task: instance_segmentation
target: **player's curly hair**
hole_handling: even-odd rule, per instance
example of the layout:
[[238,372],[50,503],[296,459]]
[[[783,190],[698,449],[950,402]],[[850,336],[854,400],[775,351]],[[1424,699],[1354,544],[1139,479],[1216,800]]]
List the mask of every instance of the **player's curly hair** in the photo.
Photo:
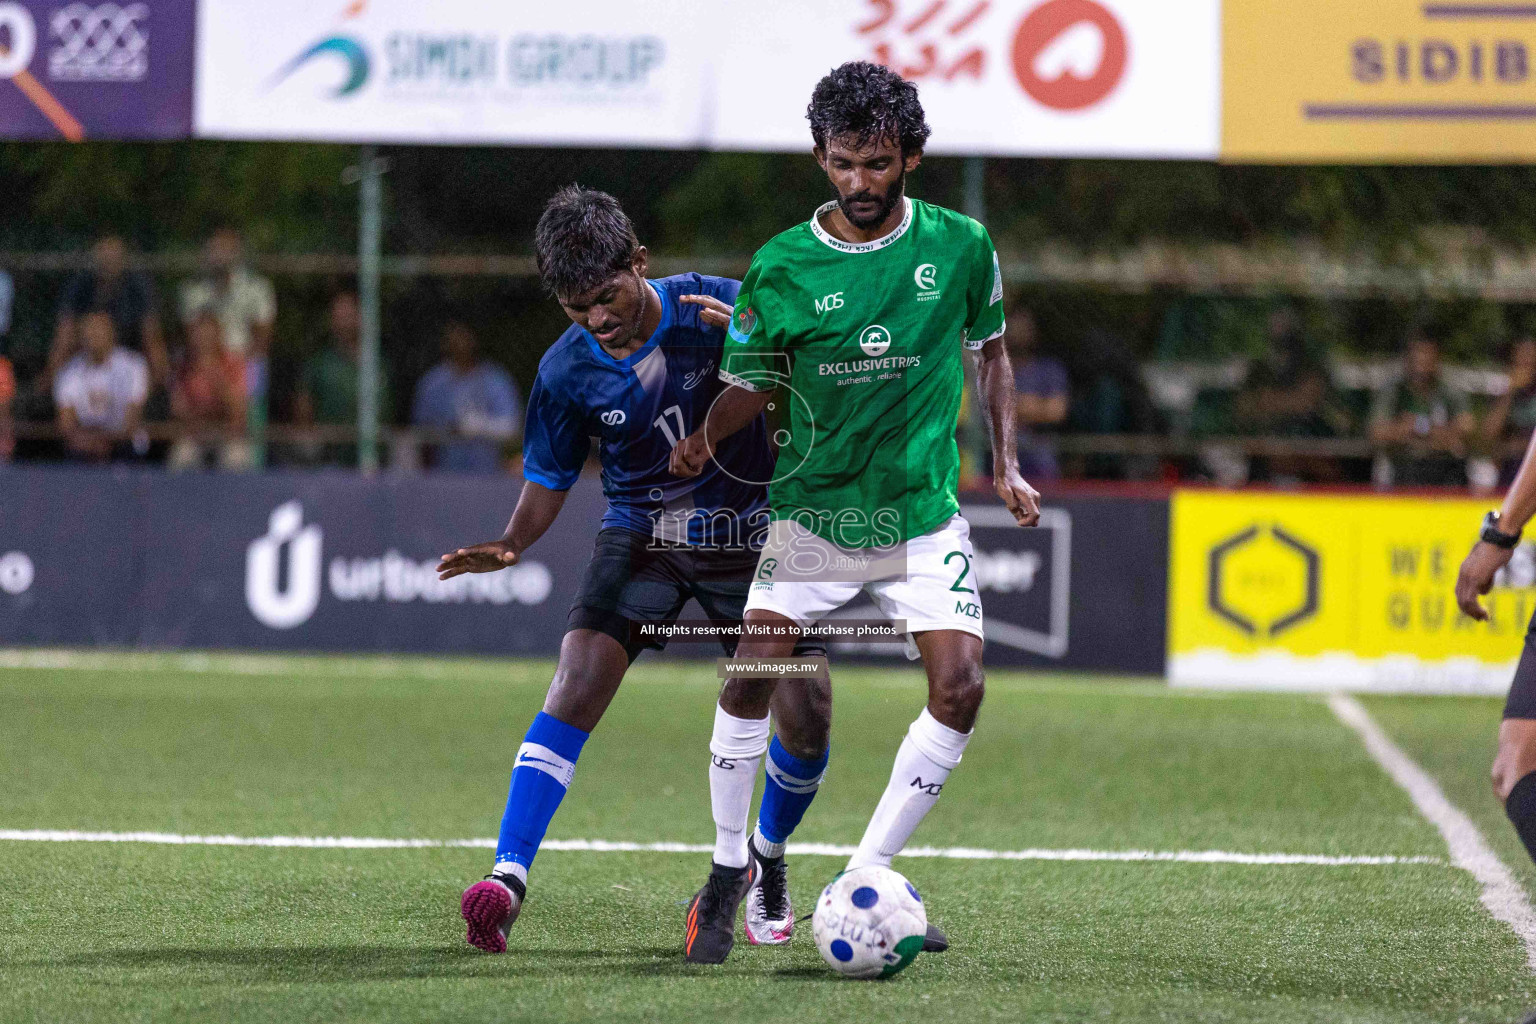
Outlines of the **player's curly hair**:
[[873,143],[887,141],[898,144],[904,156],[920,153],[931,133],[915,86],[887,67],[865,61],[852,61],[835,68],[817,83],[806,112],[817,148],[824,149],[829,138],[850,141],[860,149]]
[[640,244],[633,226],[616,198],[604,192],[572,184],[557,191],[547,203],[535,230],[536,265],[544,285],[555,297],[578,295],[602,284],[615,274],[628,269]]

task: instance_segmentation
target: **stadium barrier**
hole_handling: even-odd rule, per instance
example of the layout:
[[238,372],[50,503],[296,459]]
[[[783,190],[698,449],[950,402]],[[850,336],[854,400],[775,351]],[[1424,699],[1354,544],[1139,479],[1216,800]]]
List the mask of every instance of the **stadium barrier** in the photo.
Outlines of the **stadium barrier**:
[[[518,493],[511,479],[337,472],[172,475],[150,470],[12,467],[0,469],[0,645],[243,649],[553,656],[605,505],[595,478],[580,481],[552,530],[512,570],[439,582],[433,568],[446,549],[500,535]],[[1164,496],[1082,491],[1048,499],[1039,530],[1020,530],[992,496],[966,495],[962,507],[972,526],[975,585],[984,611],[990,665],[1162,676],[1182,686],[1498,693],[1506,688],[1536,596],[1536,548],[1522,545],[1489,597],[1490,622],[1474,623],[1458,612],[1451,589],[1485,503],[1457,497],[1180,489]],[[834,657],[900,661],[900,645],[835,645]],[[674,642],[667,656],[715,658],[715,644]],[[842,610],[843,618],[876,618],[866,600]]]

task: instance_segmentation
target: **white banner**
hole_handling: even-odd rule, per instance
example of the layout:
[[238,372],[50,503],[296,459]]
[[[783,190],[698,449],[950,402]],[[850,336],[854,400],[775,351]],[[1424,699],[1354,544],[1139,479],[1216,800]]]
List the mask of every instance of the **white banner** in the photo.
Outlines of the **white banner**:
[[778,0],[771,4],[701,0],[574,0],[545,4],[483,0],[263,0],[200,0],[195,129],[200,136],[449,143],[579,144],[801,151],[811,145],[804,113],[814,83],[833,66],[854,58],[886,62],[919,85],[933,132],[932,153],[1214,157],[1219,144],[1219,0]]

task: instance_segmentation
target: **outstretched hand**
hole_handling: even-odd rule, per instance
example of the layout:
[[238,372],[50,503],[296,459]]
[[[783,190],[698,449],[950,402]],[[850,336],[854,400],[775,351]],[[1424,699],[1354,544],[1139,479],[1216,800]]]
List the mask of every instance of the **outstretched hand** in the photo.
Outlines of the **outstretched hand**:
[[719,328],[729,328],[734,309],[721,300],[712,296],[696,294],[679,296],[679,302],[700,306],[699,318],[707,325]]
[[440,580],[444,581],[466,573],[484,573],[496,571],[517,564],[520,555],[507,540],[497,540],[459,549],[443,556],[436,570]]

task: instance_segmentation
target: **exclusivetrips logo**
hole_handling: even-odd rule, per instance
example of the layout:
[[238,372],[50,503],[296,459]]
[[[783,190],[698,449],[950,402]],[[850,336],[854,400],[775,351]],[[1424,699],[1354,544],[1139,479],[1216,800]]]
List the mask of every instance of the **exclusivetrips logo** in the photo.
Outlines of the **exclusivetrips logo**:
[[883,355],[891,345],[891,336],[888,330],[881,325],[875,324],[867,327],[860,334],[859,343],[861,349],[867,356],[876,357]]

